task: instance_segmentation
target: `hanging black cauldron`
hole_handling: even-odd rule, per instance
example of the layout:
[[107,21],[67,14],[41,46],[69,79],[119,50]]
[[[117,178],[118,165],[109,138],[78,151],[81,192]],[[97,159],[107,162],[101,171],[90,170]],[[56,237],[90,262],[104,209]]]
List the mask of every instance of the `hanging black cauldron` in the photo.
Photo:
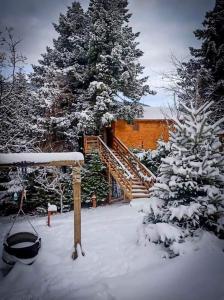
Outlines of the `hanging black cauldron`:
[[3,245],[3,251],[2,258],[4,262],[8,264],[13,265],[15,262],[20,261],[26,264],[32,264],[35,260],[41,246],[41,238],[37,235],[33,233],[29,232],[18,232],[7,237]]

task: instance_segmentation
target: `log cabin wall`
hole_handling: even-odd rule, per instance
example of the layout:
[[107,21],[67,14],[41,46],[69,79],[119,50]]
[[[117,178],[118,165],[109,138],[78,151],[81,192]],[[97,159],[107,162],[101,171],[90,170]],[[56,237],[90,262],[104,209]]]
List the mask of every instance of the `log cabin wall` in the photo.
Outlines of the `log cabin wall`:
[[162,138],[165,142],[169,140],[169,126],[173,122],[165,120],[135,120],[133,124],[129,124],[123,120],[119,120],[112,123],[112,131],[115,136],[119,139],[129,148],[135,148],[148,150],[149,149],[153,150],[157,148],[157,141]]

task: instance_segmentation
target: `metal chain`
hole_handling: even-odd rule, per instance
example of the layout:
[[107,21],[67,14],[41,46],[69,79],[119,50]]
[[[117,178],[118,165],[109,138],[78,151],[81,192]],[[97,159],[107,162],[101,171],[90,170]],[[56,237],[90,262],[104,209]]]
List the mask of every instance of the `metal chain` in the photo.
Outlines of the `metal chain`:
[[27,222],[28,222],[33,229],[36,234],[38,235],[38,233],[32,224],[27,216],[23,210],[23,203],[24,197],[26,200],[26,190],[24,185],[23,184],[23,189],[20,202],[19,210],[10,228],[8,233],[6,235],[7,238],[9,236],[12,229],[16,221],[16,220],[20,214],[21,213],[22,213]]

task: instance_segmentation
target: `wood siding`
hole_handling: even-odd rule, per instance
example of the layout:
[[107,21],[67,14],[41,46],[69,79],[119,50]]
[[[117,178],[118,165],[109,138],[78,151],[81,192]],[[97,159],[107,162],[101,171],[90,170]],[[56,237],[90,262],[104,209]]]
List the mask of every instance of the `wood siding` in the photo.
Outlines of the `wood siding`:
[[170,122],[166,120],[135,120],[133,124],[129,124],[123,120],[118,120],[112,124],[113,134],[125,144],[128,148],[149,149],[156,149],[158,140],[162,139],[167,142],[169,138],[169,126]]

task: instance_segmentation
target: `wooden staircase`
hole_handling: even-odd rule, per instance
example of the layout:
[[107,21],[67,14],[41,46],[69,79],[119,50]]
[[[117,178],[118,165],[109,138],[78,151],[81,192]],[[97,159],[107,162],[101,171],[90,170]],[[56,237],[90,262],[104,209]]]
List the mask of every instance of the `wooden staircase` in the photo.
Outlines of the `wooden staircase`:
[[101,159],[106,165],[110,174],[111,174],[121,187],[123,189],[125,197],[129,200],[140,198],[144,198],[149,197],[149,188],[153,185],[155,181],[155,177],[153,173],[148,170],[132,152],[117,138],[113,136],[112,145],[110,149],[99,136],[85,136],[84,141],[84,150],[85,154],[90,154],[97,151],[99,154]]

